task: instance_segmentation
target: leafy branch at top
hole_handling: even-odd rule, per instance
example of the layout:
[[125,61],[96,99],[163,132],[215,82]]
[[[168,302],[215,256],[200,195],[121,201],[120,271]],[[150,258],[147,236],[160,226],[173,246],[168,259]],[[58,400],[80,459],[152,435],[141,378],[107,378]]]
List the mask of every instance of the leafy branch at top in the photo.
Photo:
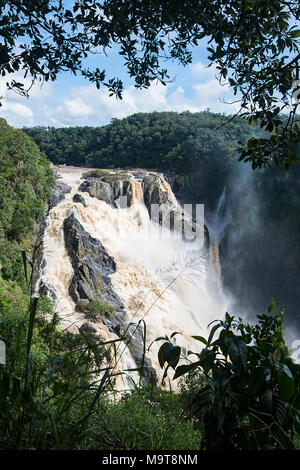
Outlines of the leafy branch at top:
[[[300,8],[297,0],[232,0],[225,2],[218,0],[168,0],[163,2],[156,0],[139,1],[123,0],[74,0],[69,9],[64,7],[63,2],[57,0],[41,1],[24,0],[20,1],[2,1],[0,3],[0,34],[2,41],[0,48],[0,72],[3,77],[15,72],[22,72],[25,78],[28,74],[34,80],[55,80],[60,72],[68,70],[76,75],[81,74],[99,88],[104,85],[112,95],[122,98],[123,82],[117,77],[108,77],[105,69],[97,66],[93,71],[85,67],[85,60],[90,54],[105,55],[114,45],[122,57],[129,76],[134,78],[136,88],[147,88],[155,79],[164,84],[171,80],[164,62],[175,59],[184,66],[192,62],[191,48],[198,46],[203,39],[207,40],[208,61],[215,65],[220,83],[227,83],[241,99],[241,115],[250,121],[259,121],[263,129],[271,133],[270,138],[250,142],[247,148],[242,150],[241,159],[251,161],[253,168],[282,163],[288,168],[298,159],[296,153],[299,140],[299,129],[295,122],[296,111],[298,103],[291,100],[293,82],[299,78],[300,30],[297,25],[300,15]],[[26,95],[28,91],[24,83],[13,79],[6,85]],[[288,112],[287,120],[278,117],[283,110]]]

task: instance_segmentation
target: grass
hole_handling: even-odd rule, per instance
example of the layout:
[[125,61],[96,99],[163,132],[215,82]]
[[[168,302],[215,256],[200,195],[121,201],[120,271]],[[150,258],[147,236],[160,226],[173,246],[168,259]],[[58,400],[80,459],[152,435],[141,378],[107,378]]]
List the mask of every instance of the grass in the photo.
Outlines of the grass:
[[[146,388],[127,394],[118,402],[114,404],[108,403],[105,412],[105,420],[110,423],[110,427],[113,434],[118,436],[122,436],[122,441],[126,449],[153,450],[195,450],[199,448],[200,438],[200,432],[193,425],[191,421],[182,415],[182,408],[180,404],[180,396],[173,393],[164,391],[157,388],[146,387]],[[105,449],[112,449],[112,446],[106,444]]]

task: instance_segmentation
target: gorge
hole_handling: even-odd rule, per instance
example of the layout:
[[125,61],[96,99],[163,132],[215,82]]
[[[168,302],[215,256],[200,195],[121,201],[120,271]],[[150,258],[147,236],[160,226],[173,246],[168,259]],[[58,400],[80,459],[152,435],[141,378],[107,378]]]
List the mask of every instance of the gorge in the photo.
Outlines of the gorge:
[[[61,329],[75,332],[92,331],[106,340],[126,337],[126,341],[118,346],[117,368],[124,371],[141,367],[144,339],[147,347],[157,338],[179,332],[173,340],[187,350],[195,348],[191,335],[207,335],[207,323],[224,314],[230,304],[230,297],[223,292],[220,279],[217,238],[210,243],[207,229],[201,220],[197,220],[187,213],[184,218],[184,228],[182,233],[183,209],[177,201],[170,186],[161,174],[140,170],[105,170],[88,170],[84,168],[61,167],[56,169],[58,180],[52,205],[48,212],[43,239],[43,254],[40,266],[40,277],[36,289],[41,294],[46,294],[55,301],[55,310],[59,315]],[[157,345],[153,344],[144,361],[144,378],[146,382],[157,381],[161,376],[157,355]],[[103,304],[101,316],[95,317],[89,313],[89,304]],[[187,237],[188,232],[195,233],[196,226],[199,234],[192,243]],[[142,319],[146,325],[146,338],[143,338]],[[126,379],[126,387],[130,387],[130,380]]]
[[[226,426],[234,427],[236,422],[234,390],[241,398],[241,407],[249,400],[249,408],[262,412],[260,405],[269,389],[277,404],[279,394],[293,406],[298,374],[297,354],[289,358],[291,344],[297,344],[299,325],[297,280],[299,236],[299,169],[284,174],[276,168],[257,173],[233,160],[211,144],[211,153],[185,147],[194,160],[195,171],[188,165],[180,171],[165,170],[158,162],[165,149],[179,165],[182,154],[174,139],[178,133],[162,138],[159,152],[150,146],[146,136],[141,138],[140,147],[152,152],[146,165],[110,165],[115,155],[135,159],[127,140],[127,130],[122,135],[124,146],[109,149],[110,161],[98,160],[97,165],[67,166],[63,163],[51,164],[31,138],[22,131],[11,128],[3,119],[0,123],[2,172],[0,182],[0,340],[6,347],[6,365],[0,367],[2,425],[0,435],[0,447],[88,449],[197,449],[200,441],[209,448],[215,446],[215,429],[210,444],[205,440],[215,415],[212,394],[216,403],[226,397],[231,403],[226,419]],[[267,369],[285,370],[284,377],[289,388],[282,391],[283,374],[266,375],[260,366],[262,356]],[[192,407],[200,392],[206,394],[208,386],[210,391],[199,412]],[[204,136],[213,137],[199,129],[194,145],[206,145]],[[206,113],[191,120],[210,125],[210,116]],[[228,434],[233,447],[244,448],[235,438],[235,430]],[[178,122],[185,122],[188,133],[189,116],[177,116]],[[241,393],[239,382],[245,380],[244,366],[247,370],[247,381]],[[172,156],[164,142],[174,142]],[[278,343],[282,352],[282,364],[278,364]],[[240,334],[244,327],[248,333],[242,342]],[[167,125],[167,116],[155,116]],[[234,317],[240,331],[231,326]],[[74,153],[81,143],[74,140]],[[45,143],[51,134],[43,133]],[[286,315],[280,306],[286,304]]]

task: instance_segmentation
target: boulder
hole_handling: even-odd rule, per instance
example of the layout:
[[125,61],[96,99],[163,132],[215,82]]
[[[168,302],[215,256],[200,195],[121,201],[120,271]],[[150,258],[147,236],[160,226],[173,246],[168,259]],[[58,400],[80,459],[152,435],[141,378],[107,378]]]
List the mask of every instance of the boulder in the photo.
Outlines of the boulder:
[[85,207],[86,207],[86,203],[84,197],[79,194],[75,194],[73,197],[73,202],[80,203]]
[[63,182],[57,181],[56,185],[54,189],[53,196],[52,200],[50,204],[50,209],[54,207],[60,203],[65,197],[65,194],[69,193],[71,191],[71,187]]
[[102,200],[108,204],[114,206],[114,202],[120,195],[120,189],[119,184],[114,184],[113,186],[109,183],[99,180],[95,178],[91,178],[85,181],[79,186],[79,191],[84,192],[88,192],[91,197],[95,197],[100,200]]
[[91,324],[86,322],[81,325],[79,329],[81,332],[89,334],[93,334],[97,332],[97,331]]

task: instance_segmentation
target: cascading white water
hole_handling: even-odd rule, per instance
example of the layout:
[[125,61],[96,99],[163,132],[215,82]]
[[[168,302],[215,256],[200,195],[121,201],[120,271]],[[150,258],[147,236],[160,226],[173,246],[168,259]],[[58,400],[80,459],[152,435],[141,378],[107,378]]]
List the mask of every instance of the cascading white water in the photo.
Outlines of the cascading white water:
[[219,253],[219,245],[223,237],[226,228],[231,220],[231,213],[227,211],[225,206],[226,202],[226,197],[227,189],[225,185],[219,198],[217,204],[216,209],[206,222],[209,230],[210,242],[210,257],[211,263],[218,279],[221,274],[221,269]]
[[[46,227],[43,239],[43,268],[35,290],[38,291],[42,282],[50,292],[52,292],[55,299],[55,311],[59,314],[61,330],[77,333],[81,325],[86,322],[82,314],[75,311],[75,303],[69,293],[69,287],[71,279],[73,275],[73,268],[66,249],[64,239],[63,223],[68,214],[73,210],[77,211],[76,206],[72,199],[78,188],[81,182],[80,178],[86,170],[79,168],[60,169],[60,175],[64,183],[68,184],[71,188],[71,192],[67,193],[62,201],[56,206],[49,211],[46,222]],[[102,322],[93,325],[97,332],[104,340],[109,341],[118,339],[118,336],[109,331]],[[125,370],[137,367],[127,349],[120,361],[120,369]],[[120,389],[133,387],[126,376],[117,379],[117,387]]]
[[[80,178],[87,169],[71,168],[59,168],[58,172],[63,182],[71,186],[72,190],[59,205],[50,210],[44,240],[44,254],[45,266],[40,279],[55,291],[57,298],[57,309],[66,327],[78,328],[84,321],[80,313],[75,312],[75,305],[69,294],[69,284],[73,270],[64,245],[63,230],[63,222],[69,211],[74,210],[75,215],[88,233],[102,242],[109,254],[113,256],[116,262],[116,272],[110,276],[114,289],[122,299],[131,321],[136,322],[144,318],[147,326],[147,347],[156,337],[168,335],[175,331],[182,334],[175,337],[178,344],[188,349],[196,350],[200,346],[190,339],[191,335],[207,335],[207,326],[210,321],[223,317],[228,305],[229,301],[220,289],[214,290],[213,274],[208,269],[208,259],[201,245],[192,250],[183,239],[175,239],[168,228],[161,228],[158,237],[157,224],[151,220],[143,200],[142,184],[132,176],[132,203],[130,207],[122,208],[115,208],[85,192],[79,192]],[[147,356],[151,358],[154,369],[161,373],[157,358],[158,344],[154,344]],[[122,354],[122,367],[131,368],[135,366],[127,348]],[[114,337],[100,321],[96,328],[105,338],[110,339]],[[176,204],[178,204],[169,185],[161,178],[162,185]],[[86,207],[72,200],[75,193],[82,195],[85,200]],[[125,349],[123,344],[119,350]]]
[[226,185],[225,185],[220,196],[218,200],[216,209],[210,219],[209,224],[209,229],[210,239],[215,243],[219,243],[223,235],[225,229],[231,218],[225,213],[226,191]]

